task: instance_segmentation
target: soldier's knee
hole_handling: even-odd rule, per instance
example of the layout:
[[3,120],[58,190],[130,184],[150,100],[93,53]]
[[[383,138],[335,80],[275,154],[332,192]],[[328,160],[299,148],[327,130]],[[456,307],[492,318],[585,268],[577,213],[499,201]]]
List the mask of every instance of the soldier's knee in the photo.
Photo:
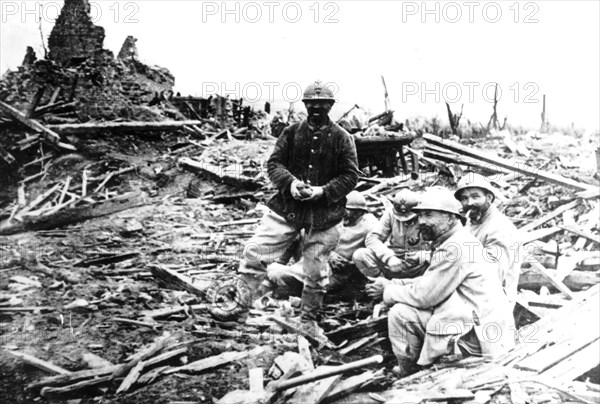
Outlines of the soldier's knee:
[[367,248],[360,248],[356,250],[355,250],[352,256],[352,260],[356,263],[360,262],[362,264],[366,262],[368,254],[371,250]]
[[272,263],[267,268],[267,276],[268,280],[277,285],[281,285],[285,282],[285,278],[289,276],[289,267],[276,263]]

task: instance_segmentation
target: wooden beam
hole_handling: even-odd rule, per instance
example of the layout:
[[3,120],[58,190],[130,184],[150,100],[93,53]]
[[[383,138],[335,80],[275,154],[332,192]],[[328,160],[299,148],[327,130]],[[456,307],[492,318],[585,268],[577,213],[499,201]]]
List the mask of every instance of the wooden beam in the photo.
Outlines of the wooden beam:
[[27,386],[26,390],[35,390],[45,386],[59,386],[73,383],[88,379],[108,376],[122,365],[114,365],[102,368],[88,369],[73,372],[69,374],[48,377],[32,383]]
[[388,321],[387,316],[383,316],[376,319],[362,321],[354,325],[341,327],[326,334],[328,338],[334,342],[339,343],[345,340],[353,340],[372,335],[374,333],[387,333]]
[[260,355],[265,349],[261,347],[257,347],[249,351],[237,352],[239,351],[226,352],[213,356],[195,361],[183,366],[171,368],[163,373],[166,374],[170,374],[180,372],[192,372],[196,373],[232,362],[241,360],[250,357]]
[[[598,335],[593,334],[597,332],[598,326],[598,320],[590,319],[590,323],[587,333],[580,329],[580,333],[572,336],[565,341],[562,341],[544,349],[529,357],[519,362],[516,366],[518,369],[533,371],[541,373],[547,370],[592,344],[600,344]],[[596,356],[596,365],[600,361]]]
[[147,203],[145,194],[128,193],[105,201],[97,202],[93,204],[68,209],[64,209],[50,215],[26,219],[21,223],[9,223],[5,221],[0,224],[0,235],[7,235],[14,234],[25,231],[33,231],[50,229],[110,214],[143,205]]
[[110,122],[94,123],[72,124],[50,125],[47,127],[62,134],[93,134],[101,132],[132,131],[138,132],[167,131],[180,129],[185,126],[197,125],[201,125],[204,121],[192,120],[185,121],[170,121],[148,122],[139,121],[131,122]]
[[10,166],[14,168],[18,165],[16,160],[4,147],[0,145],[0,157]]
[[558,226],[562,229],[568,231],[577,235],[581,237],[583,237],[597,244],[600,244],[600,237],[591,233],[584,231],[580,230],[574,226],[570,225],[568,226]]
[[527,233],[522,234],[522,241],[523,245],[530,243],[533,241],[541,239],[547,237],[556,233],[562,230],[559,226],[554,226],[554,227],[538,229]]
[[509,171],[497,166],[493,166],[486,164],[474,159],[449,152],[448,151],[433,145],[427,145],[426,149],[423,152],[424,157],[427,157],[450,163],[454,163],[478,168],[484,170],[492,171],[492,172],[505,174]]
[[67,370],[53,364],[47,361],[42,360],[35,357],[31,355],[24,353],[6,349],[3,351],[15,357],[20,359],[24,362],[28,364],[36,367],[47,372],[59,375],[68,375],[72,373]]
[[[291,404],[302,404],[309,403],[320,404],[341,378],[342,376],[338,374],[325,379],[318,380],[318,381],[301,386],[297,389],[292,399],[285,401]],[[333,368],[329,366],[324,366],[318,369],[322,369]]]
[[39,104],[43,95],[45,91],[45,87],[40,87],[36,92],[32,100],[25,113],[25,118],[30,119],[32,116],[35,110]]
[[596,339],[595,341],[579,351],[571,355],[554,366],[544,371],[541,375],[547,377],[557,378],[563,380],[573,380],[577,378],[598,365],[600,356],[600,340]]
[[460,154],[493,164],[493,165],[540,179],[556,184],[575,189],[581,191],[596,190],[597,187],[579,182],[548,172],[520,163],[502,158],[496,155],[492,155],[481,150],[462,145],[453,141],[445,140],[437,136],[430,134],[424,134],[423,137],[426,141],[435,145],[440,146]]
[[576,207],[579,205],[579,200],[577,199],[566,204],[562,205],[554,210],[544,215],[530,223],[518,229],[522,232],[529,232],[558,216],[564,212]]
[[313,344],[320,350],[321,348],[326,347],[330,349],[334,349],[335,345],[324,335],[312,332],[305,331],[295,322],[289,321],[286,319],[275,316],[272,316],[271,319],[286,330],[303,336]]
[[371,357],[348,363],[343,365],[332,367],[326,369],[320,368],[312,372],[277,383],[274,388],[278,391],[280,391],[333,376],[345,373],[351,371],[361,369],[371,365],[383,363],[383,357],[380,355],[376,355]]
[[575,296],[573,293],[564,283],[557,279],[556,275],[552,274],[548,269],[538,262],[534,260],[529,260],[530,263],[533,269],[537,271],[549,280],[552,285],[561,292],[569,299],[573,299]]
[[264,185],[256,181],[252,178],[241,174],[241,172],[234,175],[222,171],[222,168],[214,164],[200,162],[184,156],[177,161],[188,171],[200,173],[209,177],[210,178],[232,186],[241,187],[252,190],[256,190],[262,187]]
[[44,134],[46,139],[52,143],[57,144],[60,142],[60,136],[56,133],[47,127],[41,124],[36,120],[27,118],[24,114],[13,107],[1,101],[0,102],[0,110],[6,113],[16,120],[28,127],[36,132]]
[[45,387],[41,389],[40,395],[45,398],[49,398],[58,397],[66,394],[70,394],[79,390],[97,386],[106,383],[110,381],[110,376],[102,376],[97,378],[89,380],[85,380],[77,383],[61,387]]
[[149,268],[153,276],[167,285],[167,287],[178,290],[184,290],[198,296],[204,297],[206,294],[206,290],[195,285],[192,279],[173,270],[157,265],[149,265]]
[[150,345],[144,348],[131,357],[131,359],[126,363],[119,365],[111,374],[112,379],[125,376],[127,374],[142,361],[149,359],[158,352],[166,347],[182,335],[180,331],[157,339]]
[[333,402],[354,392],[374,379],[374,375],[373,371],[367,371],[365,372],[341,381],[336,384],[333,388],[327,395],[323,401],[323,403],[328,403]]

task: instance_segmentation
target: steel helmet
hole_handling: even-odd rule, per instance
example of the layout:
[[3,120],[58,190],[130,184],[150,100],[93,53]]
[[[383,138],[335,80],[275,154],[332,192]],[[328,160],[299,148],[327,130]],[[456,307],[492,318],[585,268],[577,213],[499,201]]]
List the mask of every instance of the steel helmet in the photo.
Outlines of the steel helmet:
[[317,80],[306,88],[303,95],[302,101],[321,100],[335,102],[334,95],[330,88],[324,86],[321,81]]
[[349,209],[354,209],[367,211],[368,210],[366,201],[363,195],[356,191],[352,191],[347,195],[346,208]]
[[493,195],[494,201],[497,197],[496,190],[492,186],[490,182],[486,178],[479,174],[472,172],[467,172],[460,180],[457,186],[457,190],[455,191],[454,195],[456,199],[460,199],[460,192],[467,188],[479,188],[489,192]]
[[461,213],[462,206],[449,189],[442,187],[430,187],[424,193],[419,204],[412,210],[416,212],[428,210],[440,211],[454,214],[461,218],[461,222],[464,219]]
[[407,221],[412,219],[417,215],[411,210],[418,205],[420,199],[418,194],[408,189],[401,189],[395,196],[392,201],[394,209],[394,216],[401,221]]

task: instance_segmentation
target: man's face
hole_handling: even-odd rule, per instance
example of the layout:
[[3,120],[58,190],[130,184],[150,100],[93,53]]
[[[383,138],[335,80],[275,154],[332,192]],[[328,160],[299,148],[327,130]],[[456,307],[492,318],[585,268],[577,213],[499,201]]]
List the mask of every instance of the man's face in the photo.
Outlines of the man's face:
[[488,192],[480,188],[466,188],[461,191],[459,195],[459,200],[463,207],[463,211],[464,215],[469,217],[470,221],[477,224],[481,222],[481,220],[493,202],[493,196]]
[[306,107],[309,119],[310,119],[316,122],[323,122],[326,118],[331,109],[333,104],[329,101],[321,100],[309,100],[304,102]]
[[451,229],[454,223],[451,217],[451,214],[443,212],[430,210],[426,210],[422,211],[419,211],[418,216],[419,229],[422,239],[426,241],[434,241],[443,235]]
[[349,227],[355,225],[359,218],[363,215],[363,211],[359,209],[346,209],[345,217],[344,217],[343,221],[343,225],[347,227]]

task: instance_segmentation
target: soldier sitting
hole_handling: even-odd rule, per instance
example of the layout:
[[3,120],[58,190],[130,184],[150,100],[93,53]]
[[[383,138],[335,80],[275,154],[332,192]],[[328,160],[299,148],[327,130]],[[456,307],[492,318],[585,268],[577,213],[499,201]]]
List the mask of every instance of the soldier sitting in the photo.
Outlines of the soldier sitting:
[[367,236],[365,243],[367,247],[356,250],[353,257],[357,267],[365,277],[406,278],[411,278],[422,273],[427,256],[428,244],[421,239],[418,226],[416,215],[412,210],[419,202],[418,194],[406,188],[397,193],[392,202],[392,207],[385,211],[378,224]]

